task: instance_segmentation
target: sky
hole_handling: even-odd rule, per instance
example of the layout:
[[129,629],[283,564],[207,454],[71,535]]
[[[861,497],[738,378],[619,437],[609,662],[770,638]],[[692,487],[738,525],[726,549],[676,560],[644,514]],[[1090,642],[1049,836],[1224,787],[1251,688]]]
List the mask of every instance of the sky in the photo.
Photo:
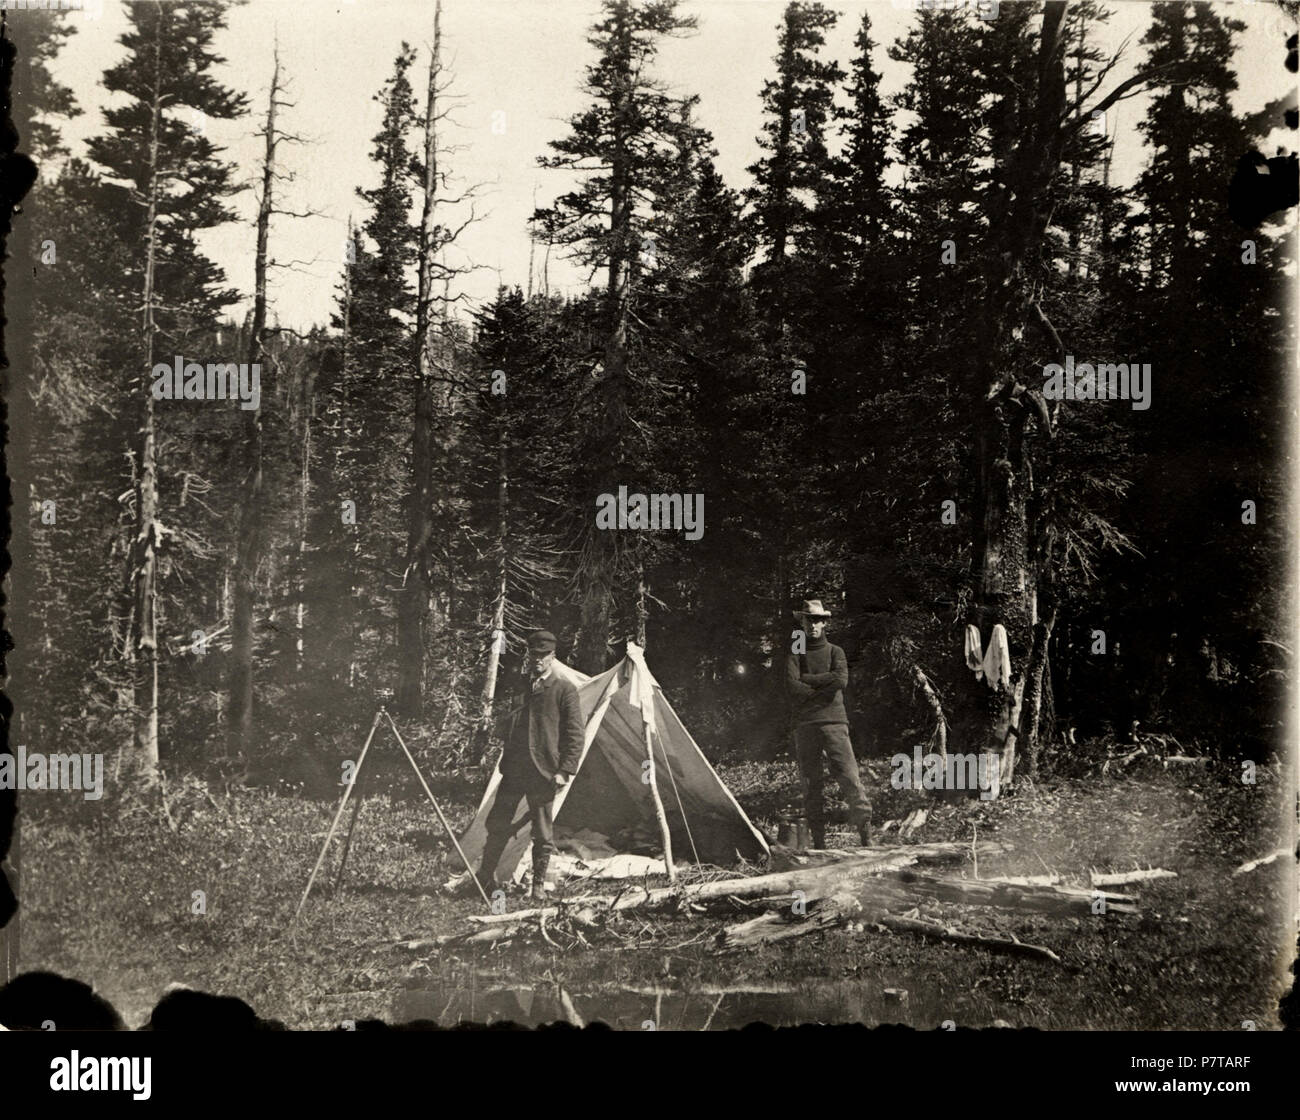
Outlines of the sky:
[[[314,217],[277,217],[271,231],[271,258],[293,265],[272,270],[270,294],[275,321],[300,330],[329,320],[345,250],[347,221],[364,221],[365,205],[354,192],[377,178],[368,154],[382,114],[374,96],[388,77],[403,40],[420,51],[413,80],[421,100],[432,33],[433,0],[253,0],[231,11],[227,29],[214,44],[227,61],[214,72],[220,81],[249,95],[250,115],[237,121],[204,121],[208,134],[249,185],[259,173],[262,141],[258,138],[277,40],[294,107],[281,114],[281,125],[309,142],[282,148],[282,168],[295,176],[276,203]],[[477,185],[476,221],[462,233],[451,262],[469,268],[456,287],[470,306],[491,299],[499,283],[527,287],[530,253],[527,220],[535,205],[546,205],[571,185],[564,172],[541,169],[536,161],[567,129],[566,120],[586,105],[580,82],[593,53],[585,38],[600,9],[597,0],[443,0],[444,54],[454,80],[450,164],[457,189]],[[750,182],[745,168],[759,156],[762,84],[774,71],[776,28],[785,0],[684,0],[681,10],[698,18],[698,30],[684,39],[665,41],[655,70],[675,94],[699,94],[698,122],[712,131],[724,179],[738,190]],[[128,24],[120,1],[87,0],[88,10],[64,16],[77,29],[52,67],[56,78],[72,89],[84,113],[67,124],[65,138],[74,155],[84,155],[85,140],[103,130],[101,110],[108,102],[98,80],[125,52],[117,40]],[[1248,26],[1239,38],[1237,110],[1254,111],[1293,88],[1295,80],[1282,66],[1287,20],[1271,3],[1215,0]],[[910,68],[887,58],[886,49],[916,17],[903,0],[826,3],[842,16],[821,55],[847,65],[862,10],[870,10],[883,91],[888,95],[904,87]],[[202,234],[200,243],[241,292],[252,292],[255,197],[250,188],[231,201],[242,220]],[[1150,23],[1151,5],[1143,0],[1108,0],[1114,14],[1099,44],[1112,52],[1130,40],[1111,81],[1118,85],[1142,60],[1139,41]],[[1129,184],[1145,162],[1138,126],[1149,102],[1143,95],[1114,106],[1106,123],[1115,140],[1114,181]],[[547,272],[551,292],[578,292],[586,285],[586,272],[554,256]],[[534,265],[539,284],[543,248],[538,246]],[[1281,130],[1270,142],[1291,143]]]

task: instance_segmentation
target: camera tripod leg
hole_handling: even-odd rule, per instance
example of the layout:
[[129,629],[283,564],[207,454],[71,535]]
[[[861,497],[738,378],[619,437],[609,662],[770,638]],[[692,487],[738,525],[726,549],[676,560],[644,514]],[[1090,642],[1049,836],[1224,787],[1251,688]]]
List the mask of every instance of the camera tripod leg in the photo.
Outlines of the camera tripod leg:
[[356,785],[356,795],[349,825],[345,835],[341,858],[336,874],[332,890],[332,894],[337,894],[341,884],[350,851],[350,846],[354,830],[362,807],[367,776],[358,773]]
[[326,837],[290,924],[290,930],[295,925],[325,858],[329,845],[333,838],[349,798],[357,783],[365,758],[380,722],[386,713],[382,706],[376,714],[350,782],[345,790]]

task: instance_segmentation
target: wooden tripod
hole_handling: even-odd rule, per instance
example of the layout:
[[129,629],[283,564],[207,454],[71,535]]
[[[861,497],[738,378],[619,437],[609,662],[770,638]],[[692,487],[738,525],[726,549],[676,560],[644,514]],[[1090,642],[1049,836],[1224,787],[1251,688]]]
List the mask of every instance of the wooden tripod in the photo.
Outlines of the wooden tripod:
[[[395,737],[410,763],[442,826],[446,832],[484,900],[490,909],[491,903],[454,834],[413,756],[407,747],[385,706],[381,704],[375,716],[350,781],[343,794],[326,837],[290,924],[290,930],[295,925],[323,863],[348,801],[354,789],[358,787],[365,759],[381,721],[387,719]],[[335,881],[336,890],[341,880],[349,851],[352,835],[361,806],[361,794],[359,790],[345,840],[342,857]]]

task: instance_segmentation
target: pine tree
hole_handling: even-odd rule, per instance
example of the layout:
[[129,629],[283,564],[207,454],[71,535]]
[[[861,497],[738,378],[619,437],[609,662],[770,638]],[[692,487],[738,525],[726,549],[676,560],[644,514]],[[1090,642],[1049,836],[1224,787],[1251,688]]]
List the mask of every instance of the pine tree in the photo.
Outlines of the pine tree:
[[1149,276],[1169,280],[1160,284],[1173,303],[1187,296],[1215,251],[1206,241],[1212,229],[1223,227],[1224,213],[1222,184],[1230,179],[1235,160],[1246,148],[1244,129],[1232,111],[1231,96],[1238,84],[1232,69],[1233,38],[1245,25],[1205,5],[1178,0],[1153,9],[1153,24],[1141,43],[1148,48],[1148,68],[1177,76],[1157,83],[1148,114],[1138,125],[1152,151],[1150,165],[1139,178],[1137,193],[1145,205]]
[[[719,673],[720,667],[754,663],[754,651],[765,630],[762,598],[756,600],[751,589],[765,586],[763,539],[756,514],[776,481],[762,472],[764,445],[756,424],[765,432],[768,420],[754,407],[762,390],[758,319],[742,273],[754,250],[752,225],[743,219],[741,199],[717,171],[711,136],[694,125],[688,111],[679,144],[677,172],[656,202],[657,251],[653,269],[647,270],[637,311],[642,362],[660,392],[659,431],[650,459],[661,489],[706,495],[707,531],[699,541],[687,541],[673,534],[652,538],[641,554],[646,587],[665,607],[657,616],[654,642],[687,652],[675,685],[692,691]],[[725,566],[731,566],[736,579],[701,582],[692,574]]]
[[[478,598],[487,605],[487,625],[477,631],[487,657],[478,713],[480,754],[486,743],[502,665],[521,647],[529,631],[545,624],[564,575],[564,525],[554,517],[555,505],[572,500],[579,474],[566,447],[566,416],[553,405],[574,392],[558,335],[547,325],[555,308],[543,296],[527,300],[520,291],[501,288],[495,301],[480,313],[473,350],[479,364],[478,381],[483,387],[476,401],[475,422],[468,426],[469,526],[465,568],[483,571]],[[487,557],[487,565],[475,564],[472,557]]]
[[603,669],[610,655],[611,624],[618,602],[630,593],[637,560],[615,534],[597,529],[592,515],[596,495],[615,492],[620,484],[635,484],[634,420],[648,420],[652,409],[635,395],[640,383],[630,368],[629,314],[634,295],[634,263],[646,247],[649,212],[662,183],[673,175],[678,137],[682,127],[681,100],[670,95],[649,73],[661,39],[694,28],[694,20],[677,13],[677,0],[658,0],[637,6],[625,0],[603,0],[604,15],[588,40],[597,51],[597,61],[587,69],[584,89],[593,103],[570,120],[570,135],[550,145],[557,154],[539,159],[543,167],[580,172],[583,184],[534,216],[535,228],[549,243],[571,247],[578,261],[605,272],[599,383],[579,452],[591,469],[593,488],[583,510],[581,564],[576,584],[584,601],[577,658],[580,668],[593,673]]
[[[1275,624],[1261,605],[1280,594],[1285,551],[1281,519],[1257,513],[1257,524],[1244,523],[1247,500],[1258,510],[1279,510],[1283,501],[1274,467],[1285,444],[1276,402],[1285,397],[1283,354],[1292,353],[1295,339],[1277,300],[1281,275],[1295,255],[1293,232],[1281,243],[1269,228],[1245,231],[1230,222],[1224,193],[1237,161],[1259,137],[1233,111],[1235,41],[1244,25],[1208,4],[1172,3],[1153,9],[1152,25],[1143,40],[1155,78],[1148,116],[1141,124],[1150,158],[1133,194],[1140,207],[1131,229],[1144,260],[1137,279],[1132,349],[1152,357],[1153,400],[1142,442],[1135,515],[1142,554],[1140,578],[1147,591],[1124,615],[1126,624],[1154,637],[1135,652],[1145,675],[1169,684],[1144,696],[1132,714],[1147,724],[1173,718],[1196,720],[1210,734],[1264,740],[1267,704],[1257,698],[1268,680],[1263,647]],[[1227,705],[1223,681],[1231,677],[1245,701]],[[1224,720],[1240,704],[1247,717]]]
[[849,63],[848,108],[840,128],[844,152],[834,163],[834,192],[828,204],[830,223],[849,243],[845,250],[849,264],[865,264],[873,255],[882,254],[893,223],[893,193],[884,181],[891,163],[890,150],[893,133],[892,117],[880,91],[880,75],[874,68],[873,53],[877,46],[871,37],[871,14],[865,10],[853,41],[857,52]]
[[[972,63],[978,53],[979,33],[964,10],[922,10],[905,37],[888,49],[891,59],[910,64],[913,70],[905,88],[891,100],[893,110],[913,117],[897,136],[898,157],[905,174],[902,211],[904,226],[912,243],[909,251],[921,264],[922,287],[933,288],[938,280],[951,292],[966,273],[977,249],[980,226],[977,207],[983,188],[982,162],[990,156],[984,130],[986,86]],[[945,262],[944,241],[952,241],[954,252]]]
[[381,126],[373,138],[371,156],[378,169],[379,183],[356,192],[371,208],[345,262],[344,304],[332,323],[346,332],[346,359],[339,373],[340,413],[343,429],[333,486],[338,502],[325,520],[341,568],[336,577],[350,603],[353,654],[348,658],[347,682],[356,686],[356,665],[370,662],[381,679],[389,672],[395,652],[382,644],[395,612],[392,576],[403,571],[404,535],[403,499],[410,484],[405,458],[409,444],[414,383],[412,331],[417,297],[410,278],[416,262],[417,231],[410,219],[418,165],[408,140],[419,123],[409,73],[416,60],[413,48],[403,42],[390,77],[374,99],[384,108]]
[[70,88],[53,79],[49,64],[76,29],[66,13],[59,13],[49,9],[30,9],[20,12],[12,10],[6,13],[24,57],[23,72],[30,76],[30,88],[16,91],[30,105],[33,116],[24,137],[24,149],[40,168],[56,157],[68,155],[69,149],[62,141],[56,119],[68,120],[82,113]]
[[103,75],[104,88],[127,97],[126,103],[103,111],[109,131],[88,144],[89,156],[125,186],[120,200],[124,241],[133,248],[127,280],[139,284],[142,321],[132,377],[140,418],[139,435],[133,453],[134,520],[130,566],[131,629],[130,654],[134,664],[135,726],[129,766],[146,786],[158,778],[158,555],[166,534],[160,515],[158,441],[151,386],[158,331],[170,340],[180,340],[192,325],[212,321],[220,307],[232,301],[235,293],[221,287],[221,271],[198,251],[194,233],[229,220],[234,216],[221,200],[233,191],[232,168],[218,159],[218,152],[201,127],[179,117],[182,109],[214,119],[230,119],[245,111],[245,99],[220,85],[209,72],[223,60],[212,49],[213,38],[225,25],[227,3],[159,3],[154,0],[136,0],[127,9],[131,28],[119,39],[129,54]]
[[761,95],[766,120],[758,144],[766,154],[748,168],[755,182],[746,194],[764,263],[755,270],[754,284],[773,339],[780,338],[808,295],[798,269],[787,258],[791,253],[814,252],[820,248],[814,235],[814,214],[817,196],[831,179],[833,166],[827,144],[835,118],[834,86],[846,76],[836,62],[818,59],[827,31],[835,26],[839,16],[822,5],[794,0],[784,8],[775,59],[777,76],[765,82]]

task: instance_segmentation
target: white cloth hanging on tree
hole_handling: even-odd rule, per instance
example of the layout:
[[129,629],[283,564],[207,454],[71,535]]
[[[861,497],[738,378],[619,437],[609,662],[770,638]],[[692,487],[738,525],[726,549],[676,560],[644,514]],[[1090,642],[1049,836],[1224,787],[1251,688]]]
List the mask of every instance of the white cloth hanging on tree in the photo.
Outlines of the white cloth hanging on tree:
[[965,640],[965,660],[968,668],[977,673],[977,679],[982,679],[983,671],[982,641],[978,627],[969,623],[966,627]]
[[1009,687],[1011,676],[1011,665],[1007,632],[1001,623],[996,623],[992,630],[987,648],[981,653],[981,638],[978,628],[972,624],[966,625],[964,648],[965,660],[968,668],[974,672],[977,680],[983,680],[992,688]]
[[982,667],[985,682],[992,688],[1009,687],[1011,676],[1011,665],[1007,633],[1004,626],[998,622],[993,628],[984,656]]

